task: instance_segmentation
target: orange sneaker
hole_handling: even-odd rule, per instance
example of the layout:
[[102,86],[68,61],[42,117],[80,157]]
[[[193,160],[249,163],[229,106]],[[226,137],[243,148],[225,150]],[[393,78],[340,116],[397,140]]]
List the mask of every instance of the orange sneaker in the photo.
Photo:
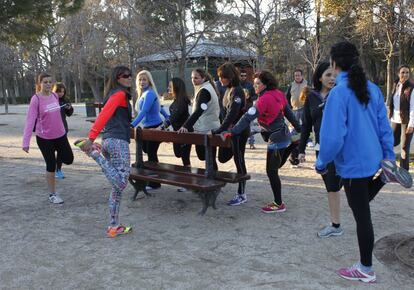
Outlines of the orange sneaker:
[[107,237],[112,238],[114,238],[118,236],[118,235],[122,235],[127,234],[131,232],[132,232],[132,227],[127,227],[123,225],[120,225],[116,227],[108,227],[107,233]]

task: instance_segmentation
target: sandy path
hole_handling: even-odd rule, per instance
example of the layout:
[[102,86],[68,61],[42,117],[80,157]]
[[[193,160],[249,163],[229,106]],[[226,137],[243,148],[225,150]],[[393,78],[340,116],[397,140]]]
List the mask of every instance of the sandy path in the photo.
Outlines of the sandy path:
[[[284,214],[264,215],[259,210],[263,204],[270,201],[272,196],[265,172],[265,145],[260,141],[257,150],[247,150],[246,158],[248,170],[253,178],[247,183],[248,203],[238,207],[229,207],[224,204],[236,191],[236,185],[227,185],[217,199],[218,210],[209,209],[203,218],[196,215],[201,206],[199,198],[191,192],[177,193],[175,187],[165,186],[155,192],[153,197],[131,202],[132,187],[128,186],[122,201],[121,221],[133,225],[134,231],[131,235],[117,239],[106,239],[104,230],[107,224],[107,200],[110,187],[94,162],[75,148],[75,164],[63,168],[67,178],[58,182],[58,190],[66,202],[62,205],[48,204],[44,176],[44,163],[33,137],[29,155],[21,150],[21,138],[27,106],[10,106],[10,115],[0,115],[0,210],[1,216],[0,289],[225,289],[272,289],[276,288],[307,289],[336,289],[360,287],[365,285],[340,279],[334,272],[337,268],[350,265],[358,260],[355,225],[343,194],[342,199],[342,217],[345,234],[340,238],[318,239],[315,232],[329,221],[326,196],[321,179],[311,168],[314,158],[313,152],[309,150],[307,168],[291,169],[287,164],[281,171],[283,197],[288,209]],[[395,233],[413,232],[414,192],[395,185],[387,185],[371,205],[376,239]],[[414,281],[405,274],[392,271],[374,257],[374,266],[378,276],[377,289],[411,289]],[[70,130],[70,141],[85,136],[90,124],[85,121],[84,106],[75,107],[76,115],[68,119]],[[180,160],[174,158],[170,144],[163,144],[159,151],[161,161],[180,164]],[[221,170],[234,170],[233,163],[219,164]],[[203,166],[194,157],[193,166]],[[132,154],[135,147],[131,144]]]

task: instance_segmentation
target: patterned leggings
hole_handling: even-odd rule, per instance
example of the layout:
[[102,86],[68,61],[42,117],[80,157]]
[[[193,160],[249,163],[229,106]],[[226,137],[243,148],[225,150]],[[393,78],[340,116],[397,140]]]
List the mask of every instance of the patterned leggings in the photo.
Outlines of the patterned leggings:
[[95,151],[90,155],[100,166],[107,179],[111,183],[112,187],[111,193],[109,197],[110,226],[119,226],[119,210],[122,192],[128,184],[128,179],[130,172],[130,155],[128,142],[120,139],[109,138],[103,140],[102,149],[102,156]]

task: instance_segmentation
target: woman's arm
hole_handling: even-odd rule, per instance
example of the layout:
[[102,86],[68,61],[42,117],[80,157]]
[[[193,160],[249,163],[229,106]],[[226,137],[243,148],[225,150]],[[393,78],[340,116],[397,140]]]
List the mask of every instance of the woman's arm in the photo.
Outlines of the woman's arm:
[[136,127],[143,119],[148,113],[149,112],[157,97],[155,93],[151,90],[148,90],[145,95],[142,108],[136,118],[132,121],[131,125],[134,127]]
[[163,105],[160,105],[160,112],[166,120],[170,118],[170,115],[165,111],[167,110],[165,110]]
[[31,99],[28,110],[23,136],[23,143],[22,147],[24,151],[28,152],[30,143],[31,136],[37,119],[39,114],[39,99],[35,94]]
[[233,98],[231,105],[221,125],[218,129],[212,130],[213,135],[214,134],[219,134],[224,131],[227,131],[231,125],[235,122],[240,113],[240,111],[242,108],[242,101],[241,96],[237,95],[234,95]]
[[259,116],[259,110],[255,107],[257,106],[252,106],[240,119],[237,123],[230,131],[231,133],[235,135],[239,135],[244,130],[249,127],[251,122]]
[[295,128],[296,132],[300,133],[301,131],[301,126],[299,122],[293,112],[289,105],[286,105],[283,110],[284,114],[284,115],[293,126]]
[[88,136],[91,141],[95,140],[99,134],[105,126],[108,121],[113,115],[117,108],[121,106],[123,107],[127,106],[126,100],[126,96],[124,91],[119,91],[110,97],[96,119],[90,131]]
[[305,153],[306,144],[312,130],[312,126],[313,122],[310,110],[310,96],[311,98],[310,94],[306,99],[304,105],[304,109],[303,122],[301,130],[300,140],[299,147],[298,146],[299,153]]
[[183,125],[182,127],[186,128],[187,130],[192,129],[193,126],[198,119],[202,114],[208,108],[207,105],[208,103],[211,99],[210,93],[205,89],[201,89],[199,92],[199,97],[198,95],[197,101],[195,105],[195,111],[194,111]]

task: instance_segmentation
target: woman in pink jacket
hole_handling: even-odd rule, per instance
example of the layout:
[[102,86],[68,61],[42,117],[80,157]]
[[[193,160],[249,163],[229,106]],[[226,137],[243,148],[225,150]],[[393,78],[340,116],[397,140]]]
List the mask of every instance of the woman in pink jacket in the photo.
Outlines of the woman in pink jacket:
[[27,115],[24,131],[22,149],[29,154],[30,142],[33,131],[36,135],[36,141],[46,163],[46,178],[49,195],[49,201],[55,204],[59,204],[63,203],[63,199],[56,193],[55,187],[56,151],[58,157],[63,163],[68,165],[72,163],[74,158],[73,153],[69,144],[62,119],[58,96],[52,92],[52,79],[50,75],[46,73],[40,73],[37,78],[36,87],[36,94],[32,96]]

